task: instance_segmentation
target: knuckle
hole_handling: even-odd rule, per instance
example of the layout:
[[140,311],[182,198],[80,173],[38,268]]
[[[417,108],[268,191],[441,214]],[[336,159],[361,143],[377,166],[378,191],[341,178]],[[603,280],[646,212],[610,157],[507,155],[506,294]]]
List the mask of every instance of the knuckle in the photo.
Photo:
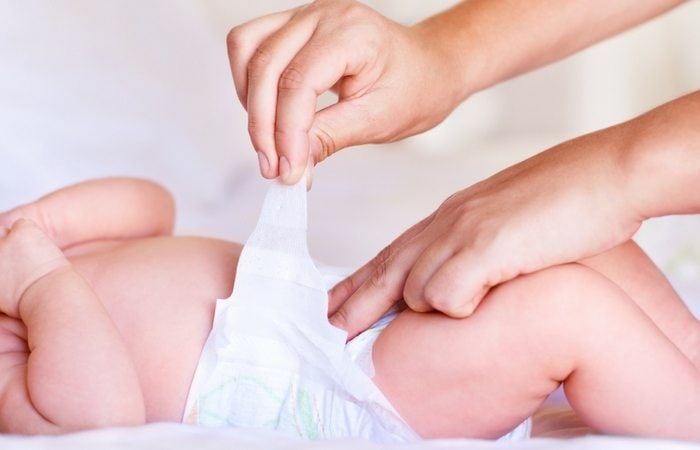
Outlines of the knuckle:
[[259,122],[255,120],[249,120],[247,128],[250,135],[252,138],[257,139],[261,134],[265,132],[265,128],[261,126]]
[[373,62],[378,60],[382,51],[382,43],[380,38],[374,34],[370,34],[367,41],[364,46],[363,53],[363,60],[369,63]]
[[231,29],[228,33],[226,39],[227,46],[230,52],[239,50],[245,47],[246,37],[245,28],[242,26],[236,26]]
[[459,205],[460,201],[459,197],[460,192],[457,192],[452,194],[445,199],[440,206],[439,210],[442,210],[451,208],[455,204]]
[[368,17],[372,16],[373,10],[361,3],[353,0],[344,0],[336,2],[336,3],[340,4],[341,8],[342,15],[345,19],[354,21],[359,19],[364,20]]
[[280,77],[278,85],[278,90],[283,91],[297,90],[304,87],[305,77],[301,69],[294,63],[290,63],[283,71]]
[[272,56],[269,51],[265,46],[260,46],[254,51],[253,55],[250,60],[248,67],[248,76],[249,80],[259,78],[264,71],[269,67],[271,60]]
[[389,261],[393,252],[393,245],[391,244],[382,249],[371,262],[371,265],[373,269],[372,273],[368,280],[369,285],[373,288],[380,289],[386,288],[387,280],[387,276]]
[[371,287],[377,289],[384,289],[387,285],[387,277],[388,263],[385,259],[385,261],[381,261],[374,265],[374,270],[368,281]]
[[328,127],[322,124],[317,124],[314,130],[314,134],[316,138],[319,145],[320,154],[314,156],[318,157],[318,163],[339,150],[337,143],[330,132],[328,131]]
[[306,131],[302,129],[298,129],[289,127],[282,127],[278,125],[275,129],[273,134],[277,147],[284,147],[288,144],[290,140],[295,138],[296,135],[305,135]]
[[276,151],[274,139],[272,138],[273,134],[270,126],[263,125],[262,123],[255,120],[249,120],[248,127],[248,132],[253,146],[256,151]]
[[381,264],[385,263],[389,260],[393,253],[393,244],[389,244],[380,251],[376,256],[373,261],[376,264]]
[[258,122],[253,120],[249,120],[247,126],[248,132],[252,135],[253,135],[259,132],[260,128]]
[[354,3],[354,0],[314,0],[308,7],[316,9],[323,8],[341,8],[351,3]]

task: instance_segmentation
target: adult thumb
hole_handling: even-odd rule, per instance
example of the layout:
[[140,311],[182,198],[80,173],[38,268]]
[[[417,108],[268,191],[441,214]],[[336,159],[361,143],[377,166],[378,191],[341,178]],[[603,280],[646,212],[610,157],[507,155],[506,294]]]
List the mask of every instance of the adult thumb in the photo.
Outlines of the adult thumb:
[[373,132],[373,125],[366,108],[357,98],[350,100],[342,100],[316,113],[312,126],[309,132],[309,142],[310,150],[316,164],[340,150],[352,145],[358,145],[372,142]]

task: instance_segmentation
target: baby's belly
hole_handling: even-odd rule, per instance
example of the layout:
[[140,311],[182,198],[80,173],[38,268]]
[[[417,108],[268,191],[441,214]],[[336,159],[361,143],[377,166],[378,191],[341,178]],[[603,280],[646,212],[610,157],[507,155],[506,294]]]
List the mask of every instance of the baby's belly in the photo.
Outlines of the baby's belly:
[[202,348],[210,330],[216,299],[229,297],[231,291],[241,245],[211,239],[178,237],[163,237],[116,244],[96,245],[86,249],[87,253],[77,248],[78,256],[72,257],[74,264],[93,287],[121,333],[133,356],[140,378],[147,409],[147,421],[180,421],[191,382]]

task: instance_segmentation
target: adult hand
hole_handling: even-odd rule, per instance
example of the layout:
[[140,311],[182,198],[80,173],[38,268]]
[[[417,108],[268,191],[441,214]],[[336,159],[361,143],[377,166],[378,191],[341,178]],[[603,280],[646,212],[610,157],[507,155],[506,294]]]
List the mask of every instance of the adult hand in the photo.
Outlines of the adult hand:
[[601,252],[629,239],[639,227],[643,218],[631,206],[629,192],[624,189],[619,167],[620,149],[626,149],[625,136],[617,127],[571,141],[544,152],[451,196],[432,214],[404,233],[370,262],[332,289],[330,296],[331,322],[354,336],[369,326],[402,298],[412,310],[422,312],[434,309],[454,317],[464,317],[470,315],[490,288],[524,273],[529,273],[554,265],[578,260]]
[[[259,156],[262,175],[267,178],[281,177],[286,184],[298,181],[309,163],[314,164],[345,147],[361,143],[393,141],[428,129],[440,122],[463,98],[464,84],[457,80],[459,71],[450,69],[451,58],[443,56],[420,26],[406,27],[391,21],[358,2],[347,0],[337,1],[319,0],[305,6],[255,19],[232,29],[228,37],[228,49],[237,95],[249,114],[248,129],[253,145]],[[338,103],[316,112],[317,96],[330,89],[338,93]]]

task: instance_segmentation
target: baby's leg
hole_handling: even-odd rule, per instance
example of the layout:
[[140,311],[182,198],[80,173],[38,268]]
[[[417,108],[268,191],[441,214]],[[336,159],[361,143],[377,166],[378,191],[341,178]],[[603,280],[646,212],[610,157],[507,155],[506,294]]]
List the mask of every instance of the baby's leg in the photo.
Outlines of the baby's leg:
[[174,203],[170,194],[159,185],[146,180],[122,177],[114,177],[87,181],[66,187],[51,193],[31,203],[17,207],[0,215],[0,226],[10,227],[14,221],[20,218],[30,219],[38,225],[60,248],[65,249],[82,243],[99,240],[112,240],[153,236],[171,234],[174,221]]
[[459,320],[436,314],[402,313],[379,338],[374,347],[375,381],[403,417],[423,436],[461,436],[494,438],[504,434],[534,412],[544,399],[562,382],[572,406],[587,424],[601,432],[700,439],[700,373],[692,364],[621,289],[600,274],[580,265],[566,265],[525,276],[495,288],[471,317]]
[[675,291],[667,279],[638,245],[631,240],[600,255],[579,262],[597,271],[616,284],[644,311],[659,328],[700,370],[700,325],[698,321]]
[[[19,433],[46,433],[112,425],[132,425],[144,422],[144,403],[134,366],[119,334],[96,295],[65,258],[62,253],[36,226],[25,220],[18,220],[10,231],[0,229],[0,314],[3,324],[15,322],[14,343],[10,326],[0,326],[0,342],[5,343],[0,350],[0,430]],[[17,345],[16,340],[26,336],[26,345]],[[26,328],[22,329],[21,324],[12,318],[21,320]]]

